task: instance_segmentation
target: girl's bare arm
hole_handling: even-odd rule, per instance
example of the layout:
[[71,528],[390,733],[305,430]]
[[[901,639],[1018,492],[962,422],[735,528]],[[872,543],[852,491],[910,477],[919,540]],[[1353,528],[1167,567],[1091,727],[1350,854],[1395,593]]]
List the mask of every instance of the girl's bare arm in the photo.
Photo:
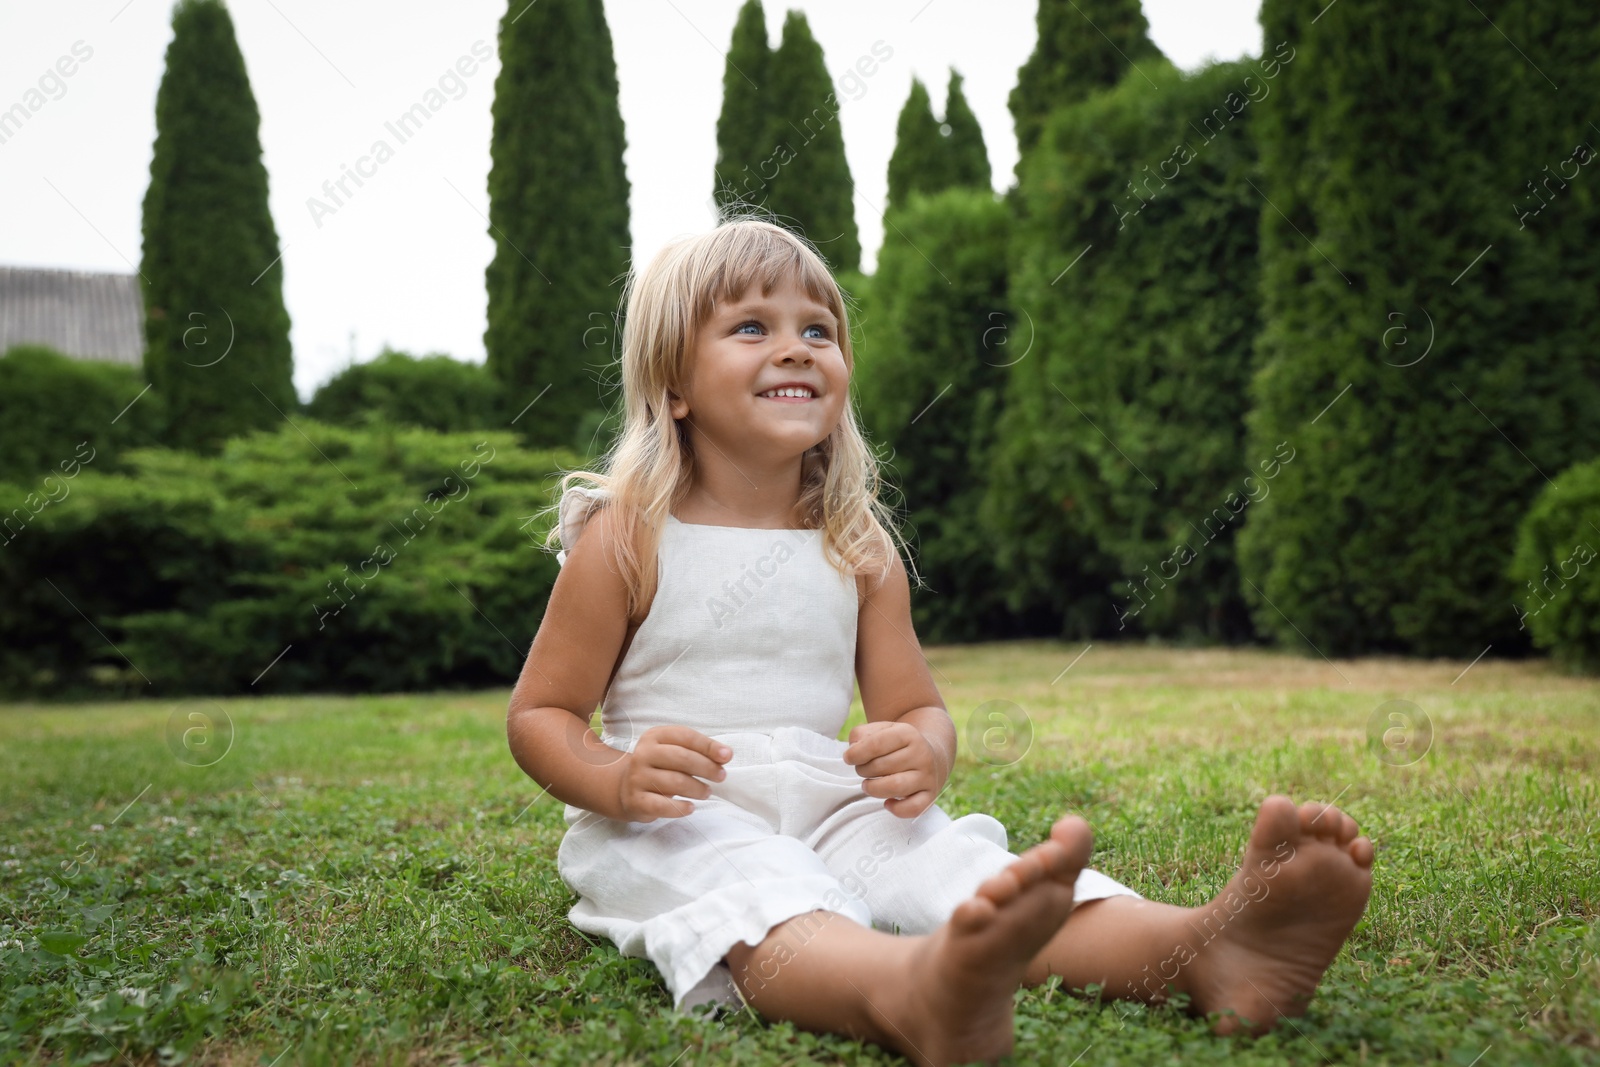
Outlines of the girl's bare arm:
[[932,805],[948,779],[956,757],[956,731],[918,643],[911,615],[908,577],[903,561],[896,555],[886,579],[876,584],[864,577],[857,579],[863,592],[858,614],[856,672],[867,723],[852,730],[844,757],[867,780],[862,788],[870,795],[885,798],[885,808],[901,818],[913,818]]
[[590,726],[590,718],[603,696],[628,626],[626,590],[614,556],[615,523],[612,508],[600,508],[590,520],[584,536],[570,548],[552,590],[548,605],[508,705],[507,732],[512,755],[525,772],[557,799],[610,818],[625,819],[619,796],[626,755],[602,743]]

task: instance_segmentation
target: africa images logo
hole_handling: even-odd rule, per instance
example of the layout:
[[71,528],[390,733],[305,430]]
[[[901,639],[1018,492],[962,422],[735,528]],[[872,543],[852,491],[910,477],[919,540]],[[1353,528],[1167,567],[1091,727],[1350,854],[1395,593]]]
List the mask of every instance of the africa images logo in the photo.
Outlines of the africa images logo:
[[795,557],[799,544],[792,531],[784,531],[790,536],[775,540],[766,554],[755,560],[753,564],[748,562],[741,564],[739,578],[723,581],[721,597],[714,595],[707,598],[706,604],[709,615],[715,627],[720,630],[726,621],[736,616],[766,584],[764,580],[774,578],[784,564]]

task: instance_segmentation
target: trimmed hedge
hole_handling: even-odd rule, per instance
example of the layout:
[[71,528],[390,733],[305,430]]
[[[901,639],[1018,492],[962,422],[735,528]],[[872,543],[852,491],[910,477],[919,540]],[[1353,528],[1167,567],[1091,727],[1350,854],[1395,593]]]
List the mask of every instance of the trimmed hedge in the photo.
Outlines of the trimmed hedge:
[[571,453],[522,451],[509,433],[438,434],[413,428],[358,431],[302,421],[294,427],[230,440],[217,458],[153,448],[130,453],[131,476],[83,471],[69,496],[45,509],[0,551],[0,687],[9,695],[89,696],[400,690],[510,685],[521,667],[558,567],[537,545],[552,520],[530,520],[549,501],[554,472],[572,466]]
[[484,365],[463,362],[439,353],[418,358],[403,352],[385,349],[374,360],[349,366],[319,387],[306,409],[312,418],[335,425],[359,426],[376,421],[420,427],[445,432],[505,428],[517,412],[501,415],[499,398],[502,388]]
[[[19,344],[0,357],[0,483],[13,483],[32,492],[59,492],[58,488],[38,485],[48,474],[60,478],[74,461],[101,470],[118,470],[122,453],[128,449],[157,444],[164,427],[163,399],[153,390],[146,393],[144,375],[138,367],[101,361],[74,359],[46,347]],[[0,506],[9,510],[23,503],[23,493],[0,486]]]
[[1556,660],[1576,669],[1600,673],[1600,458],[1568,469],[1541,492],[1519,526],[1510,577],[1517,587],[1519,625],[1526,628],[1536,646],[1549,650]]

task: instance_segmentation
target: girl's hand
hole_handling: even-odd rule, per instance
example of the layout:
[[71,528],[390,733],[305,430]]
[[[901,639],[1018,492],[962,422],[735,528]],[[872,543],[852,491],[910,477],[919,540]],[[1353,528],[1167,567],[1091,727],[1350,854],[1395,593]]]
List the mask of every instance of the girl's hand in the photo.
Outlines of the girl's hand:
[[711,787],[698,779],[725,780],[726,773],[722,766],[733,755],[730,748],[686,726],[666,725],[651,728],[643,734],[633,750],[624,758],[619,787],[619,803],[628,821],[651,822],[658,818],[677,818],[691,813],[695,806],[687,800],[676,800],[675,796],[703,798],[710,797]]
[[842,754],[845,762],[854,766],[866,780],[862,787],[868,795],[886,798],[885,808],[898,817],[909,819],[919,815],[933,804],[947,774],[941,771],[942,760],[925,734],[912,723],[895,720],[870,722],[856,727],[849,734],[850,747]]

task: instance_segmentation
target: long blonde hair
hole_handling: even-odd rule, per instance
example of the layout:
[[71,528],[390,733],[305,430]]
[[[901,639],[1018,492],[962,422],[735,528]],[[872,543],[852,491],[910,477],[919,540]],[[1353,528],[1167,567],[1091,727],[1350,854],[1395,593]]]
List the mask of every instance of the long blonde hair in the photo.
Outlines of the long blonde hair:
[[[616,508],[618,530],[642,529],[639,545],[621,536],[615,550],[627,588],[630,618],[653,594],[657,578],[655,564],[665,520],[690,490],[695,459],[686,430],[670,415],[669,394],[683,396],[694,337],[720,304],[739,299],[753,283],[766,295],[788,278],[835,315],[839,324],[838,344],[853,381],[854,363],[847,301],[822,258],[805,239],[753,212],[731,214],[712,231],[671,242],[643,270],[631,273],[622,292],[626,311],[620,360],[624,419],[619,436],[599,461],[601,471],[577,470],[563,474],[555,500],[542,514],[559,509],[560,497],[571,483],[586,481],[609,494],[604,506]],[[854,399],[848,395],[838,423],[829,436],[803,454],[799,511],[807,528],[822,529],[825,555],[843,576],[874,575],[879,583],[889,574],[893,557],[904,547],[893,512],[878,496],[882,479],[877,461],[856,419]],[[544,540],[547,550],[561,545],[559,522]]]

